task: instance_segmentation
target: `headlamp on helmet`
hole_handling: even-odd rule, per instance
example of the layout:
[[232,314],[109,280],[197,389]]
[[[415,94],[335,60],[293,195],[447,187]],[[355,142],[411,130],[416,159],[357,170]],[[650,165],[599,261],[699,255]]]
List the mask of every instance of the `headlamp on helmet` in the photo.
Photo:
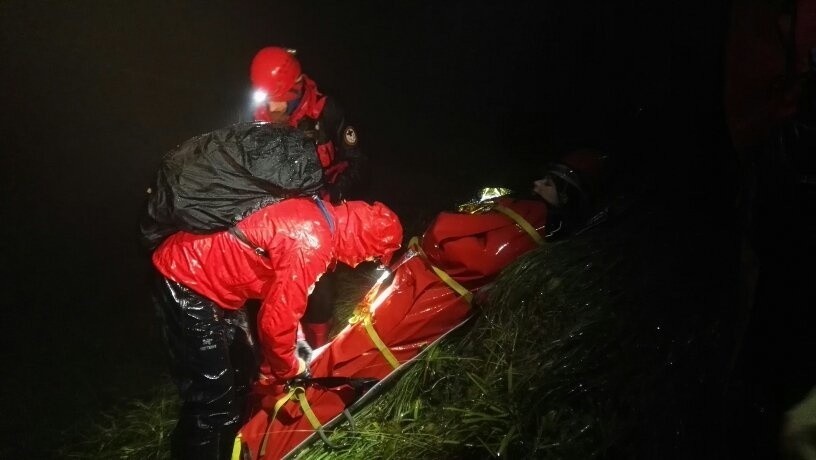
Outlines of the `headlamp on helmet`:
[[301,66],[295,55],[297,50],[271,46],[261,49],[253,58],[250,70],[250,78],[255,91],[264,91],[266,95],[266,100],[279,101],[287,101],[301,77]]
[[252,97],[254,106],[259,106],[264,104],[269,100],[268,94],[265,90],[261,89],[256,89],[253,93]]

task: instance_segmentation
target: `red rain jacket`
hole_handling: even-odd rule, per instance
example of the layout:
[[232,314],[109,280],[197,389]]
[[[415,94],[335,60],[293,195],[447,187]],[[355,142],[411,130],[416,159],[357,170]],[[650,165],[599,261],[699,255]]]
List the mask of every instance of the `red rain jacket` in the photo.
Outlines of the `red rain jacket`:
[[259,256],[254,250],[227,231],[208,234],[177,233],[168,238],[153,254],[153,264],[165,277],[181,284],[227,309],[240,309],[248,299],[262,299],[258,320],[259,341],[272,375],[281,380],[293,377],[297,372],[297,360],[294,351],[298,323],[306,308],[308,295],[319,278],[335,259],[353,267],[364,261],[379,257],[387,260],[402,242],[402,228],[396,215],[382,203],[367,204],[356,200],[334,206],[326,203],[327,217],[311,198],[294,198],[265,207],[236,224],[252,243],[265,250],[269,257]]

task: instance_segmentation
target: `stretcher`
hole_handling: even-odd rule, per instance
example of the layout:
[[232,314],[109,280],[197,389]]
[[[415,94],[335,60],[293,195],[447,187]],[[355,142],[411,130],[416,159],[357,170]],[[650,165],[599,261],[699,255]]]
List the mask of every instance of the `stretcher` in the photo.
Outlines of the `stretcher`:
[[471,305],[474,294],[494,280],[502,269],[523,254],[543,244],[547,221],[547,204],[542,201],[503,198],[465,211],[440,213],[422,236],[411,240],[406,251],[375,284],[356,308],[348,325],[327,344],[316,350],[310,365],[312,380],[281,385],[257,386],[254,395],[256,408],[248,422],[241,428],[234,442],[233,460],[274,460],[292,457],[305,446],[321,438],[331,447],[325,431],[347,421],[353,426],[353,413],[376,398],[389,383],[399,379],[405,369],[430,347],[467,322],[474,313]]

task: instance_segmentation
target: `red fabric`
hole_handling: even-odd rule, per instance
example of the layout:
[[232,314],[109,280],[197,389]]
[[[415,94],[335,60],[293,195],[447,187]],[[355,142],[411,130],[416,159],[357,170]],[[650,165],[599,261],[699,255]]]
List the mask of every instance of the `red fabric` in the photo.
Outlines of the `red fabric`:
[[303,92],[300,103],[293,113],[290,115],[289,122],[290,126],[297,127],[298,123],[305,117],[317,120],[321,115],[326,102],[326,97],[318,90],[315,82],[304,74],[302,77],[303,83]]
[[330,330],[333,325],[333,322],[328,322],[324,323],[303,323],[302,326],[305,340],[307,341],[312,348],[318,348],[324,345],[328,342]]
[[319,160],[324,169],[328,168],[334,162],[335,154],[335,149],[333,143],[327,142],[328,143],[319,144],[316,149]]
[[394,212],[379,203],[348,202],[335,206],[325,203],[335,229],[334,237],[327,219],[312,198],[288,199],[266,207],[243,219],[237,226],[251,242],[267,251],[269,258],[260,257],[253,250],[226,231],[203,235],[180,232],[169,237],[153,254],[153,264],[165,276],[214,301],[223,308],[238,309],[249,299],[262,299],[257,323],[260,344],[272,375],[279,379],[289,379],[297,373],[297,361],[294,351],[298,323],[305,310],[308,295],[317,279],[335,259],[352,266],[375,257],[388,257],[397,249],[402,238],[402,229]]
[[[432,271],[428,262],[445,269],[456,280],[475,290],[487,284],[510,262],[537,245],[507,217],[497,213],[475,215],[441,213],[426,231],[423,244],[429,258],[414,257],[396,268],[393,283],[380,294],[384,300],[372,311],[373,323],[379,337],[402,364],[415,357],[427,346],[464,322],[471,314],[471,307]],[[257,387],[259,410],[239,432],[252,459],[278,459],[290,452],[314,432],[312,427],[295,402],[288,402],[269,425],[269,417],[277,400],[282,396],[281,387]],[[372,342],[361,323],[347,327],[325,347],[317,350],[310,366],[314,377],[384,378],[393,372],[391,367]],[[306,389],[306,397],[317,418],[323,423],[330,421],[355,401],[353,391],[348,385],[332,389],[311,386]],[[505,201],[505,205],[520,214],[543,234],[547,213],[546,203],[537,201]],[[269,439],[265,454],[260,456],[260,446],[267,431]]]
[[253,113],[254,121],[261,122],[274,122],[273,118],[269,110],[265,105],[261,105],[256,108]]
[[[304,118],[310,118],[316,121],[321,115],[326,102],[326,97],[318,90],[315,82],[303,73],[302,78],[303,92],[298,106],[287,119],[286,123],[293,127],[297,127],[298,123]],[[254,115],[255,121],[270,122],[278,122],[277,118],[272,115],[266,105],[262,105],[255,110]]]
[[292,89],[301,73],[301,67],[299,62],[292,53],[281,47],[265,47],[257,52],[250,65],[250,78],[254,87],[266,91],[272,100],[285,100],[286,93]]
[[[442,212],[438,215],[435,221],[426,231],[423,237],[423,249],[438,267],[469,289],[475,289],[489,282],[498,274],[498,270],[513,261],[517,257],[519,248],[530,249],[532,244],[531,237],[510,222],[508,217],[497,212],[463,216],[462,214]],[[505,198],[499,203],[514,210],[523,218],[534,226],[539,233],[543,234],[546,221],[546,203],[539,201],[524,200],[514,201]]]
[[[346,161],[341,161],[332,165],[324,170],[324,176],[327,182],[331,184],[336,183],[340,175],[349,167],[349,163]],[[326,145],[333,145],[331,144],[323,144]]]

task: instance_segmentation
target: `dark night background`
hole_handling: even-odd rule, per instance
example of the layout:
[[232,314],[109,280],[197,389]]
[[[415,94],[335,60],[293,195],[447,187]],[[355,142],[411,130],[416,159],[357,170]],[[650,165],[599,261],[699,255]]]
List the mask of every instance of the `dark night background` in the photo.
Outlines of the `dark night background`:
[[[305,72],[343,104],[376,168],[370,196],[394,207],[407,223],[421,221],[482,184],[527,185],[546,161],[572,147],[596,146],[618,155],[631,182],[666,199],[667,205],[701,210],[693,223],[678,214],[678,225],[717,225],[730,220],[738,166],[725,121],[723,103],[724,63],[731,5],[718,1],[676,2],[633,1],[454,2],[102,2],[3,1],[0,5],[0,100],[3,108],[0,127],[2,298],[2,457],[17,451],[41,455],[75,424],[89,423],[101,410],[148,393],[165,372],[147,287],[148,269],[135,239],[142,197],[162,154],[191,136],[236,122],[249,101],[248,66],[258,48],[274,43],[297,48]],[[749,365],[735,399],[745,406],[746,436],[773,444],[777,427],[754,413],[778,411],[799,398],[813,381],[792,370],[774,374],[773,408],[754,409],[765,403],[744,394],[763,391],[761,372]],[[770,362],[785,345],[776,344],[762,358]],[[785,302],[801,303],[794,289]],[[771,335],[792,326],[783,321]]]

